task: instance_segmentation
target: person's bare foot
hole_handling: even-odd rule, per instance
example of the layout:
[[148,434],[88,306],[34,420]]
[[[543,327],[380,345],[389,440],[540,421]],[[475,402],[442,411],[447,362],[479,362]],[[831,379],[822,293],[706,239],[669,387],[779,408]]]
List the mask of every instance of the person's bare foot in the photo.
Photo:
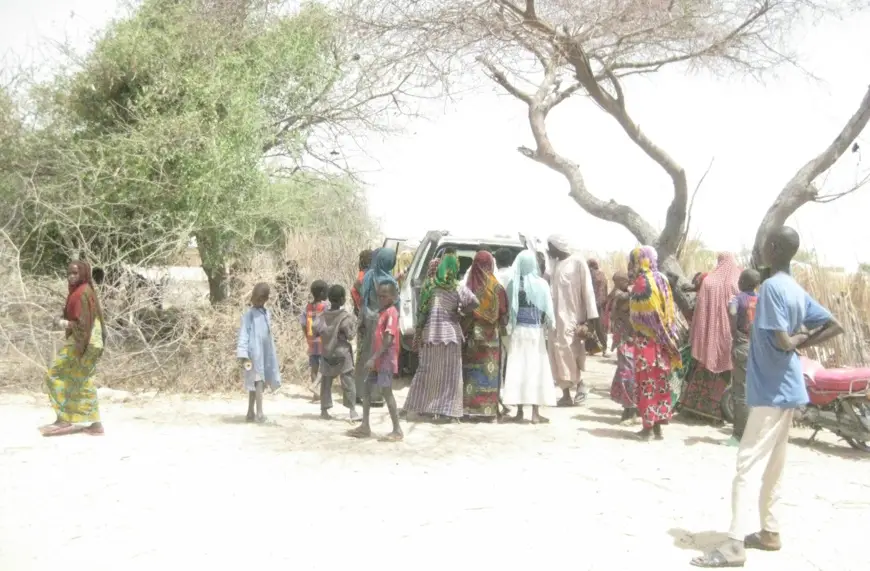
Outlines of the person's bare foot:
[[359,439],[368,438],[372,436],[370,426],[362,425],[358,427],[347,432],[348,436],[355,438],[361,438]]
[[399,431],[399,432],[394,431],[390,433],[379,439],[382,442],[399,442],[403,440],[403,433]]
[[253,423],[256,419],[255,414],[252,412],[248,412],[245,418],[246,418],[246,422],[251,423]]
[[574,401],[571,397],[566,395],[560,398],[557,402],[557,407],[571,407],[575,405]]
[[328,411],[326,410],[322,410],[320,414],[320,418],[324,420],[331,420],[332,418]]
[[547,424],[551,421],[549,419],[537,414],[536,414],[532,416],[531,420],[531,424]]

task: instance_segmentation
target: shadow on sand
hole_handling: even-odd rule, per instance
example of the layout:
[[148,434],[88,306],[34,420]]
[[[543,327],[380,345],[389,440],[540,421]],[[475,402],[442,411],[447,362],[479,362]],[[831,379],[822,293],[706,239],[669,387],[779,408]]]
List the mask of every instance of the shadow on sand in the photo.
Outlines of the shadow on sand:
[[617,439],[622,440],[639,441],[635,434],[635,432],[629,428],[623,429],[622,430],[614,428],[580,428],[579,430],[587,433],[595,437]]
[[572,416],[573,420],[586,421],[615,426],[619,424],[621,418],[610,415],[603,416],[586,414],[579,414]]
[[685,439],[684,442],[686,446],[693,446],[699,444],[710,444],[715,445],[724,446],[728,439],[729,438],[717,438],[706,436],[699,437],[697,436],[693,436]]
[[863,452],[852,448],[843,440],[839,440],[834,443],[816,440],[811,442],[806,438],[790,438],[789,443],[817,453],[841,458],[854,461],[870,460],[870,453]]
[[221,423],[226,424],[236,425],[249,424],[253,426],[278,426],[278,423],[267,416],[265,422],[261,424],[254,422],[248,422],[245,415],[224,415],[219,417]]
[[684,529],[674,528],[667,532],[673,539],[674,546],[680,549],[687,550],[693,550],[703,552],[713,549],[720,546],[728,540],[727,533],[711,531],[696,532],[690,532]]

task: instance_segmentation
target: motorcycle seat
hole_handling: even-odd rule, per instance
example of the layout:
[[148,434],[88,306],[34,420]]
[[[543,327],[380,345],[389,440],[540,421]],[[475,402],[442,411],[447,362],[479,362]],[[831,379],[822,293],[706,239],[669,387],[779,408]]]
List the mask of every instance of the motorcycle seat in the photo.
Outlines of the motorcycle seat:
[[816,372],[812,380],[811,385],[818,390],[847,393],[852,392],[865,391],[870,383],[870,368],[835,368],[833,369],[824,369]]
[[843,393],[865,391],[870,383],[870,368],[837,368],[827,369],[818,362],[802,356],[800,360],[808,388],[820,391]]

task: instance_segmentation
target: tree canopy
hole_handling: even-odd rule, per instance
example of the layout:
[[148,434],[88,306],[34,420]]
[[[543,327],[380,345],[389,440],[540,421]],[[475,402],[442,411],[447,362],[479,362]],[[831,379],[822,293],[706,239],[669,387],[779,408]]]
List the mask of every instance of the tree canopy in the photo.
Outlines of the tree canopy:
[[[15,148],[0,147],[4,178],[15,177],[19,183],[3,185],[8,203],[16,205],[13,227],[26,258],[34,270],[54,266],[76,252],[85,252],[99,264],[161,262],[181,250],[194,235],[210,282],[221,282],[228,260],[256,248],[283,248],[282,236],[297,229],[326,229],[339,213],[345,227],[366,225],[366,216],[354,179],[309,154],[312,139],[324,140],[320,127],[339,128],[366,121],[366,112],[395,89],[393,67],[368,84],[360,83],[361,66],[374,66],[357,53],[345,53],[348,47],[339,16],[325,5],[310,1],[294,11],[278,10],[273,2],[209,2],[197,0],[146,0],[105,28],[82,60],[32,93],[37,113],[26,130],[6,97],[0,97],[0,125],[6,141],[16,140]],[[214,283],[212,299],[221,298],[221,283]],[[29,160],[21,163],[19,149],[26,146]]]

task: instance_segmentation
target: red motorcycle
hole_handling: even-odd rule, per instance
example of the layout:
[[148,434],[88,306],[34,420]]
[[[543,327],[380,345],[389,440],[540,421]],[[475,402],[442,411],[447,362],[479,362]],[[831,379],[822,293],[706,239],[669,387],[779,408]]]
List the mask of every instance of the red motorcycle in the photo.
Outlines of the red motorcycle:
[[841,368],[827,369],[819,363],[802,356],[801,363],[810,403],[796,411],[794,419],[794,426],[813,428],[814,432],[808,441],[812,442],[820,430],[827,429],[845,440],[853,448],[870,454],[870,388],[870,368]]

